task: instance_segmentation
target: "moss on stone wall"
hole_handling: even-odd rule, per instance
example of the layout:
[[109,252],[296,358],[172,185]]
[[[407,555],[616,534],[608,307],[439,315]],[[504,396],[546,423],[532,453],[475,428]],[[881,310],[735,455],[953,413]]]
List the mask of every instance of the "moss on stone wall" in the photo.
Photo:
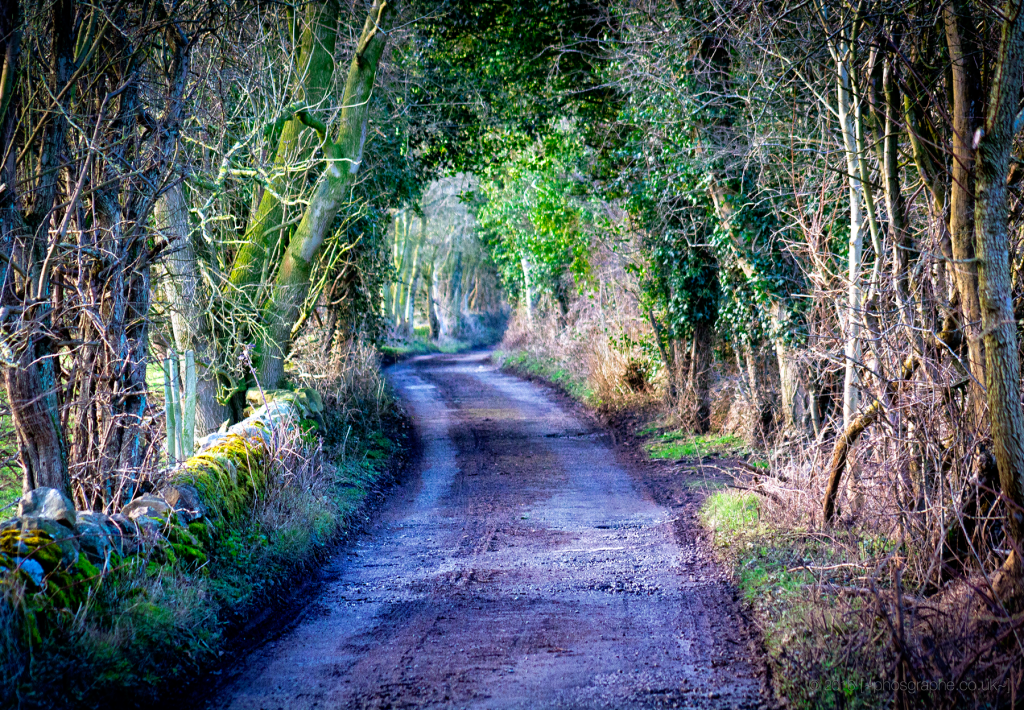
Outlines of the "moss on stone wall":
[[[275,508],[286,508],[291,520],[275,527],[254,516],[268,494],[268,479],[277,464],[280,441],[292,431],[303,432],[302,416],[320,416],[320,399],[308,396],[296,403],[294,393],[271,397],[244,421],[199,443],[199,452],[175,471],[159,494],[142,495],[114,515],[75,510],[58,492],[40,489],[24,497],[18,517],[0,524],[0,594],[15,613],[0,616],[0,635],[16,635],[29,660],[0,681],[0,707],[15,703],[24,707],[89,707],[117,703],[129,694],[135,704],[156,696],[170,678],[195,678],[198,669],[216,661],[226,619],[261,601],[341,530],[355,509],[352,492],[361,500],[388,466],[388,460],[364,455],[335,478],[329,497],[302,490],[276,492]],[[396,452],[394,444],[382,447],[374,436],[365,437],[378,449]]]

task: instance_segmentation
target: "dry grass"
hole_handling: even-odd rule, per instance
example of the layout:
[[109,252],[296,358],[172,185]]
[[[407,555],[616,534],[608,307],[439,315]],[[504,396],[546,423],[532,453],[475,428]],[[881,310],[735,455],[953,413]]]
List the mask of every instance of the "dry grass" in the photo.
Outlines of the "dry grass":
[[[776,450],[771,472],[756,480],[758,524],[725,534],[723,550],[744,586],[744,570],[763,568],[783,569],[782,574],[749,597],[759,609],[780,692],[801,707],[876,707],[880,704],[904,708],[1012,707],[1021,695],[1024,663],[1024,617],[1010,615],[991,591],[993,553],[975,554],[978,534],[965,507],[972,497],[984,495],[976,480],[947,478],[945,495],[936,494],[924,506],[908,491],[906,450],[889,433],[877,431],[860,443],[852,466],[859,474],[843,489],[839,523],[828,528],[821,525],[821,493],[831,449],[830,442]],[[783,595],[764,592],[791,586],[793,575],[799,575],[800,583]],[[965,550],[951,541],[967,538]],[[990,512],[988,523],[999,519],[998,511]]]
[[373,346],[360,340],[337,342],[326,354],[315,335],[308,335],[296,343],[289,361],[291,366],[287,375],[298,385],[315,389],[320,395],[330,415],[326,423],[325,437],[328,447],[335,446],[337,438],[344,442],[348,435],[379,430],[383,422],[394,414],[395,401],[388,389],[380,368],[380,356]]
[[649,337],[641,321],[614,322],[602,318],[599,310],[592,304],[581,299],[576,302],[565,319],[548,309],[546,316],[535,318],[532,327],[521,311],[513,315],[500,347],[502,351],[528,362],[525,369],[553,380],[593,406],[608,410],[622,410],[647,407],[653,400],[660,399],[659,384],[661,377],[658,361],[652,358],[650,348],[643,348]]

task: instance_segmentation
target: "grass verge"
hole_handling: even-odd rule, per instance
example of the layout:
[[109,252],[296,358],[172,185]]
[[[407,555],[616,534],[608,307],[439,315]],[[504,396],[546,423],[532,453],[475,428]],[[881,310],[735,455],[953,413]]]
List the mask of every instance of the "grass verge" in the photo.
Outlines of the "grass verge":
[[30,592],[17,576],[0,593],[0,707],[39,708],[172,707],[190,692],[190,685],[229,656],[234,636],[276,607],[293,602],[303,585],[338,542],[362,520],[366,503],[379,495],[407,451],[408,426],[404,416],[380,378],[376,354],[362,346],[306,368],[319,374],[303,384],[318,386],[326,406],[318,435],[304,427],[293,431],[258,474],[266,483],[246,511],[229,523],[197,522],[189,526],[206,552],[199,561],[170,553],[164,543],[143,554],[121,557],[112,554],[109,570],[74,605],[48,606],[47,592]]
[[[865,618],[874,618],[875,601],[857,587],[857,573],[888,546],[887,542],[863,537],[854,547],[860,554],[850,556],[851,545],[836,545],[826,537],[798,526],[779,529],[765,523],[761,514],[762,500],[756,493],[732,489],[715,492],[706,498],[699,515],[702,525],[711,532],[716,551],[731,570],[742,597],[750,605],[759,624],[777,697],[789,708],[885,708],[893,703],[892,678],[882,674],[893,658],[885,644],[887,633],[875,624],[868,624],[870,633],[864,634]],[[856,589],[860,592],[849,596],[844,591]]]
[[585,380],[575,375],[556,358],[539,356],[525,350],[506,351],[496,349],[491,357],[500,368],[525,376],[539,378],[555,385],[574,398],[591,406],[599,405],[594,391]]
[[[507,342],[517,349],[494,358],[511,371],[551,382],[574,398],[602,411],[622,434],[630,433],[651,458],[681,462],[661,469],[664,476],[682,476],[672,483],[701,492],[700,523],[711,533],[716,554],[731,574],[760,631],[771,684],[780,705],[789,708],[898,708],[905,710],[1020,707],[1024,674],[1024,615],[1008,609],[993,591],[992,578],[978,570],[1007,551],[990,545],[995,517],[979,521],[994,510],[984,496],[985,486],[969,487],[955,517],[939,504],[907,508],[912,484],[905,476],[915,465],[900,456],[889,458],[886,434],[860,450],[860,479],[845,492],[840,515],[832,525],[821,525],[822,474],[831,454],[831,441],[783,442],[769,454],[743,446],[739,438],[719,435],[696,436],[674,429],[679,418],[658,402],[648,409],[629,398],[598,404],[586,385],[569,373],[597,371],[582,365],[592,353],[567,350],[559,357],[556,338],[519,333]],[[689,477],[681,470],[709,468],[716,476]],[[720,412],[719,423],[727,427],[732,413]],[[715,454],[727,460],[708,462]]]

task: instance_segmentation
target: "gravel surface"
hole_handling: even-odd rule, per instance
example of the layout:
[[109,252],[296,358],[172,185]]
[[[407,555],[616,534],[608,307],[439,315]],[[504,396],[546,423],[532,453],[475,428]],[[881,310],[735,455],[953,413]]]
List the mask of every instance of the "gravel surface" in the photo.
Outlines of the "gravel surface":
[[421,356],[391,368],[391,378],[411,414],[423,452],[365,533],[327,565],[317,596],[278,634],[231,668],[207,707],[276,709],[335,708],[754,708],[768,705],[755,638],[735,601],[735,591],[712,558],[693,519],[694,500],[684,474],[665,470],[653,476],[641,460],[614,449],[611,437],[547,388],[498,372],[486,354]]

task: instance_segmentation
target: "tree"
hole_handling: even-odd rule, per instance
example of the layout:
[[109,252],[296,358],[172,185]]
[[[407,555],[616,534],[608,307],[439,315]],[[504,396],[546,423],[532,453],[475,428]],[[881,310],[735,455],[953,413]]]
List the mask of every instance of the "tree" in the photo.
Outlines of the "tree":
[[287,353],[293,327],[299,318],[302,305],[310,290],[313,260],[328,234],[339,211],[348,199],[350,186],[361,166],[367,135],[367,124],[374,81],[387,36],[381,24],[385,20],[389,5],[383,0],[377,0],[371,7],[355,49],[345,86],[339,123],[334,139],[330,137],[326,126],[305,117],[320,138],[326,165],[300,221],[290,240],[274,280],[274,285],[264,311],[267,334],[260,357],[260,379],[264,386],[277,387],[284,374],[284,358]]
[[55,0],[26,15],[15,1],[3,6],[4,80],[0,113],[6,150],[3,164],[0,226],[4,377],[20,448],[25,490],[48,485],[71,495],[73,479],[80,502],[103,505],[134,493],[139,467],[152,449],[145,422],[148,404],[145,376],[151,267],[166,244],[151,241],[147,225],[157,200],[171,178],[190,51],[210,23],[205,7],[181,4],[171,16],[161,3],[139,7],[113,3],[81,5]]
[[984,123],[972,135],[972,149],[977,150],[975,184],[976,194],[975,231],[979,303],[985,355],[985,381],[993,447],[1002,490],[1007,500],[1006,518],[1014,548],[1004,564],[999,585],[1005,593],[1015,587],[1018,595],[1024,568],[1022,561],[1024,538],[1024,412],[1021,405],[1019,344],[1012,299],[1008,229],[1007,180],[1016,126],[1015,120],[1024,64],[1024,19],[1021,4],[1010,1],[1003,6],[999,45],[995,58],[988,92]]
[[[255,343],[254,366],[264,389],[280,386],[290,345],[324,293],[333,337],[340,312],[354,309],[360,294],[377,287],[366,280],[378,266],[380,212],[361,191],[373,192],[381,177],[360,179],[370,116],[383,103],[374,86],[387,38],[384,26],[392,10],[386,2],[376,2],[365,16],[343,84],[339,80],[334,46],[343,23],[338,3],[308,3],[302,12],[255,16],[247,42],[248,59],[262,70],[234,93],[222,95],[223,79],[210,64],[202,90],[211,94],[222,127],[220,135],[200,124],[194,128],[192,165],[200,166],[218,158],[222,166],[215,180],[208,180],[199,169],[188,174],[191,254],[180,248],[170,265],[180,273],[205,274],[209,298],[167,298],[176,320],[198,325],[176,344],[208,355],[200,382],[200,407],[214,414],[200,418],[203,434],[221,423],[215,419],[238,417],[253,375],[244,364],[246,348]],[[385,209],[390,191],[407,192],[407,178],[399,171],[386,172],[387,187],[375,195]],[[271,41],[279,22],[288,40],[279,51]],[[283,81],[268,90],[264,80],[280,70]],[[240,235],[222,225],[244,224]],[[222,55],[239,49],[229,46],[217,48]],[[230,64],[235,73],[247,68]]]

